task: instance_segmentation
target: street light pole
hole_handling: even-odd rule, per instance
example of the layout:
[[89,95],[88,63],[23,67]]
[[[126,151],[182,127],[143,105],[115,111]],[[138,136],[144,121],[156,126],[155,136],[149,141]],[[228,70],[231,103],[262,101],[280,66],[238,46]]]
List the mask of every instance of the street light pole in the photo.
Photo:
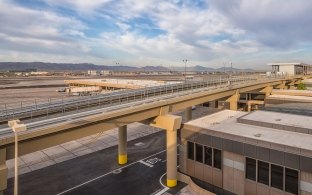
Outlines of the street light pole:
[[232,62],[233,61],[230,62],[231,68],[231,77],[233,75]]
[[186,64],[188,60],[186,59],[181,60],[185,63],[185,67],[184,72],[185,82],[186,80]]
[[8,121],[8,126],[11,127],[13,132],[14,132],[15,140],[15,163],[14,167],[15,165],[14,184],[14,195],[18,195],[18,133],[21,131],[25,131],[27,129],[25,124],[19,124],[20,120],[11,120],[13,121]]
[[[116,70],[118,65],[119,67],[119,62],[116,62]],[[118,78],[116,78],[117,83],[118,85]]]

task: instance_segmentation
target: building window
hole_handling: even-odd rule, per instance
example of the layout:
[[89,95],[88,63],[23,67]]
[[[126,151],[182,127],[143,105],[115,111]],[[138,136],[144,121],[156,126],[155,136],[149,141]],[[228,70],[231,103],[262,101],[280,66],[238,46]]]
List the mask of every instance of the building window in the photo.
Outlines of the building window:
[[278,189],[283,190],[283,167],[271,164],[271,187],[277,188]]
[[213,154],[214,158],[213,160],[215,169],[216,168],[221,169],[222,162],[221,159],[221,150],[215,149],[213,149]]
[[255,159],[247,158],[246,159],[246,178],[251,180],[256,181],[256,161]]
[[298,171],[286,168],[285,169],[285,191],[293,194],[298,195]]
[[192,142],[188,142],[187,146],[188,158],[189,159],[194,160],[194,143]]
[[207,165],[212,166],[212,148],[208,147],[205,146],[205,162],[203,162]]
[[[260,183],[267,185],[270,183],[270,186],[292,194],[298,195],[299,184],[298,179],[298,171],[281,166],[280,166],[257,160],[246,157],[246,178],[257,182]],[[258,170],[257,174],[257,178],[256,175],[256,171],[254,170]],[[269,178],[271,179],[269,183]]]
[[269,185],[269,163],[264,162],[260,161],[258,161],[258,182],[266,185]]
[[197,147],[195,147],[196,161],[197,161],[201,163],[203,163],[203,146],[198,144],[194,145]]

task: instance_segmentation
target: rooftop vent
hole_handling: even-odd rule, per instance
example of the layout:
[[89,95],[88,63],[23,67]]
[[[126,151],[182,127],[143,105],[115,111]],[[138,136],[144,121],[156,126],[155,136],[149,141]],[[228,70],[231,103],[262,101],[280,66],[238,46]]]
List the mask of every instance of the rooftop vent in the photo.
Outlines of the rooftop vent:
[[260,133],[256,134],[253,135],[256,137],[261,137],[262,134]]
[[221,123],[218,122],[215,122],[211,123],[211,125],[216,125]]

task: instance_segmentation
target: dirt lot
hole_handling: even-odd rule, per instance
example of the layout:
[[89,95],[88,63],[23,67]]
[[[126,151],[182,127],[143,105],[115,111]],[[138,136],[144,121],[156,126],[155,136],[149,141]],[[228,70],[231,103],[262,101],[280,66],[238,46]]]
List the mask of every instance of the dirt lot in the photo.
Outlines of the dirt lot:
[[14,103],[19,105],[22,100],[24,105],[25,104],[30,103],[32,102],[37,101],[48,101],[48,98],[52,98],[52,102],[55,99],[62,99],[62,97],[67,97],[69,96],[65,93],[60,93],[56,91],[59,88],[55,87],[49,87],[45,88],[34,88],[14,89],[1,89],[0,92],[0,105],[4,104],[8,104],[10,105]]
[[0,78],[0,109],[4,108],[6,103],[6,107],[12,107],[21,106],[22,101],[22,105],[31,104],[37,101],[38,103],[43,101],[47,102],[49,98],[52,98],[52,101],[58,99],[66,98],[69,96],[64,93],[60,93],[56,91],[60,86],[65,86],[64,78],[37,78]]

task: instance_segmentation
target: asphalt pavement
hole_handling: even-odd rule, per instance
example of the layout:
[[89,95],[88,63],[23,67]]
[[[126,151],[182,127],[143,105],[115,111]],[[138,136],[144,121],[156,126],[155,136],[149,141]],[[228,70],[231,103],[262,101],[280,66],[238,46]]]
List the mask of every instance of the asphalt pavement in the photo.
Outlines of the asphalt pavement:
[[104,174],[103,176],[88,183],[85,183],[60,194],[76,195],[74,194],[85,195],[94,194],[92,195],[101,194],[112,194],[116,195],[133,194],[152,194],[164,188],[160,183],[160,179],[166,171],[165,162],[166,155],[165,151],[158,154],[137,162],[129,166],[114,171],[108,174]]
[[[41,169],[21,175],[19,176],[20,194],[27,195],[74,194],[131,194],[135,195],[156,194],[160,192],[175,192],[186,185],[181,184],[175,189],[168,189],[160,183],[161,177],[165,180],[166,165],[165,136],[165,131],[162,131],[128,142],[128,163],[122,167],[117,164],[118,147],[115,146],[105,149],[70,160]],[[8,188],[4,194],[7,195],[13,194],[13,178],[8,180]]]

